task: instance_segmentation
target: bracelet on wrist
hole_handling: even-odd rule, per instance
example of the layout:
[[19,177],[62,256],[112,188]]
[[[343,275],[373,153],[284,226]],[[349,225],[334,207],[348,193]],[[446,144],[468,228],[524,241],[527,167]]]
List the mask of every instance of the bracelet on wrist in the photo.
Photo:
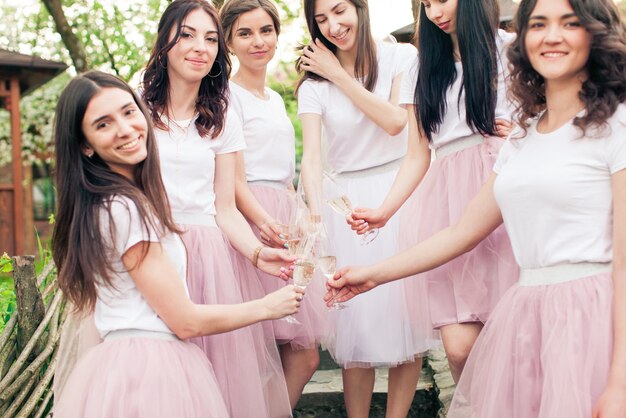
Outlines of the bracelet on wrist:
[[257,268],[258,266],[258,261],[260,253],[264,247],[264,245],[261,245],[256,248],[255,249],[253,252],[251,261],[254,267]]

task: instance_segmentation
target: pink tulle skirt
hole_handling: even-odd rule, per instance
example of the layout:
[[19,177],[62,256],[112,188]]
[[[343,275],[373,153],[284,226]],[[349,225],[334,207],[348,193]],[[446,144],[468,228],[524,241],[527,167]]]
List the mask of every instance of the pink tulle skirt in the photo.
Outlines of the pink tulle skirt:
[[612,351],[612,284],[610,272],[563,283],[544,286],[515,286],[508,291],[494,310],[474,346],[457,387],[448,418],[590,418],[595,403],[607,385]]
[[138,418],[174,417],[199,418],[225,418],[229,416],[210,364],[203,352],[190,342],[131,337],[103,342],[90,349],[78,362],[68,380],[64,391],[56,401],[54,416],[62,418],[106,418],[115,417]]
[[[421,279],[427,281],[431,319],[434,328],[457,323],[486,321],[490,313],[506,290],[513,284],[518,276],[518,268],[513,256],[511,245],[504,227],[500,226],[474,249],[438,268],[422,274]],[[404,250],[457,222],[470,202],[493,172],[493,165],[503,140],[489,137],[484,142],[435,160],[421,183],[402,209],[400,219],[401,229],[400,248]]]
[[[211,362],[230,415],[234,418],[263,417],[291,417],[291,411],[282,366],[271,328],[262,324],[256,324],[241,329],[221,334],[190,339],[205,352]],[[236,304],[244,301],[241,282],[251,278],[242,278],[235,275],[230,245],[219,228],[210,226],[182,225],[185,231],[182,236],[188,255],[187,282],[191,299],[196,303],[209,304]]]
[[[323,280],[315,280],[307,288],[305,297],[302,302],[300,310],[294,317],[299,321],[301,325],[293,324],[283,320],[276,320],[272,322],[276,339],[279,344],[289,343],[293,349],[306,349],[315,348],[322,337],[325,329],[327,310],[323,302],[325,291]],[[250,184],[250,189],[258,201],[269,214],[281,223],[288,224],[292,221],[292,216],[295,209],[295,201],[294,194],[285,189],[262,185],[256,185]],[[284,281],[276,277],[255,269],[247,259],[236,251],[233,257],[238,268],[244,277],[257,277],[259,281],[248,286],[256,286],[259,282],[263,292],[255,297],[259,297],[276,290],[285,285]],[[252,229],[256,235],[260,236],[259,230],[251,223]],[[244,293],[248,292],[250,296],[254,296],[254,289],[244,290]]]
[[93,313],[85,313],[72,311],[73,306],[68,302],[65,308],[71,310],[70,311],[62,327],[53,383],[53,389],[57,399],[61,396],[68,378],[83,355],[95,346],[102,342],[100,335],[95,326]]

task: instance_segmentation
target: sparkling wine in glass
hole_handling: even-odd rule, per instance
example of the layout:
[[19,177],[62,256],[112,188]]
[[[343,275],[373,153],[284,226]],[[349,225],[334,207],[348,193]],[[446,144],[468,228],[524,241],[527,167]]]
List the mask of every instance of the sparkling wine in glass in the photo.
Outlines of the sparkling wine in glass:
[[[349,215],[353,212],[353,207],[351,202],[345,191],[326,171],[323,175],[325,182],[324,186],[326,190],[326,195],[330,196],[325,202],[334,210],[345,217]],[[366,245],[373,241],[378,235],[379,231],[376,227],[369,230],[361,236],[361,245]]]
[[[318,257],[317,264],[321,271],[324,276],[328,281],[333,279],[336,271],[336,257],[334,256],[327,255]],[[340,310],[346,308],[347,306],[338,302],[334,302],[330,309]]]
[[298,260],[295,264],[293,272],[293,281],[295,286],[304,289],[309,285],[313,278],[315,269],[315,264],[308,260]]

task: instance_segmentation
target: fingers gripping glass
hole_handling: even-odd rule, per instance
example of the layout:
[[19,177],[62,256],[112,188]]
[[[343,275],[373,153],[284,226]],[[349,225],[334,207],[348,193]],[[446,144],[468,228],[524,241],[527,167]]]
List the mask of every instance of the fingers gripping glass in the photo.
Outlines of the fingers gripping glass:
[[[327,198],[326,203],[334,210],[345,217],[349,216],[353,211],[353,207],[351,202],[345,191],[326,171],[323,175],[324,177],[324,193]],[[372,228],[362,235],[361,236],[361,245],[366,245],[373,241],[378,236],[379,230],[376,228]]]

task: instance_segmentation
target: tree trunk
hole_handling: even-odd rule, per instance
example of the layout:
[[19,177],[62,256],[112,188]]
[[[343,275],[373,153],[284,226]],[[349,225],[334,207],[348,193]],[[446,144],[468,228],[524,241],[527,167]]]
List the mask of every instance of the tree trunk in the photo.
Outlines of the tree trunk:
[[[16,310],[18,323],[17,336],[17,346],[18,354],[26,346],[41,322],[45,315],[45,309],[37,284],[37,276],[34,263],[34,256],[16,256],[12,257],[13,265],[13,274],[16,297]],[[37,355],[39,350],[34,350],[31,355],[33,358]]]
[[67,20],[62,7],[62,0],[42,0],[44,5],[54,20],[57,31],[60,35],[64,44],[68,50],[76,71],[80,73],[87,71],[89,68],[84,48],[81,42],[72,30],[72,29]]

